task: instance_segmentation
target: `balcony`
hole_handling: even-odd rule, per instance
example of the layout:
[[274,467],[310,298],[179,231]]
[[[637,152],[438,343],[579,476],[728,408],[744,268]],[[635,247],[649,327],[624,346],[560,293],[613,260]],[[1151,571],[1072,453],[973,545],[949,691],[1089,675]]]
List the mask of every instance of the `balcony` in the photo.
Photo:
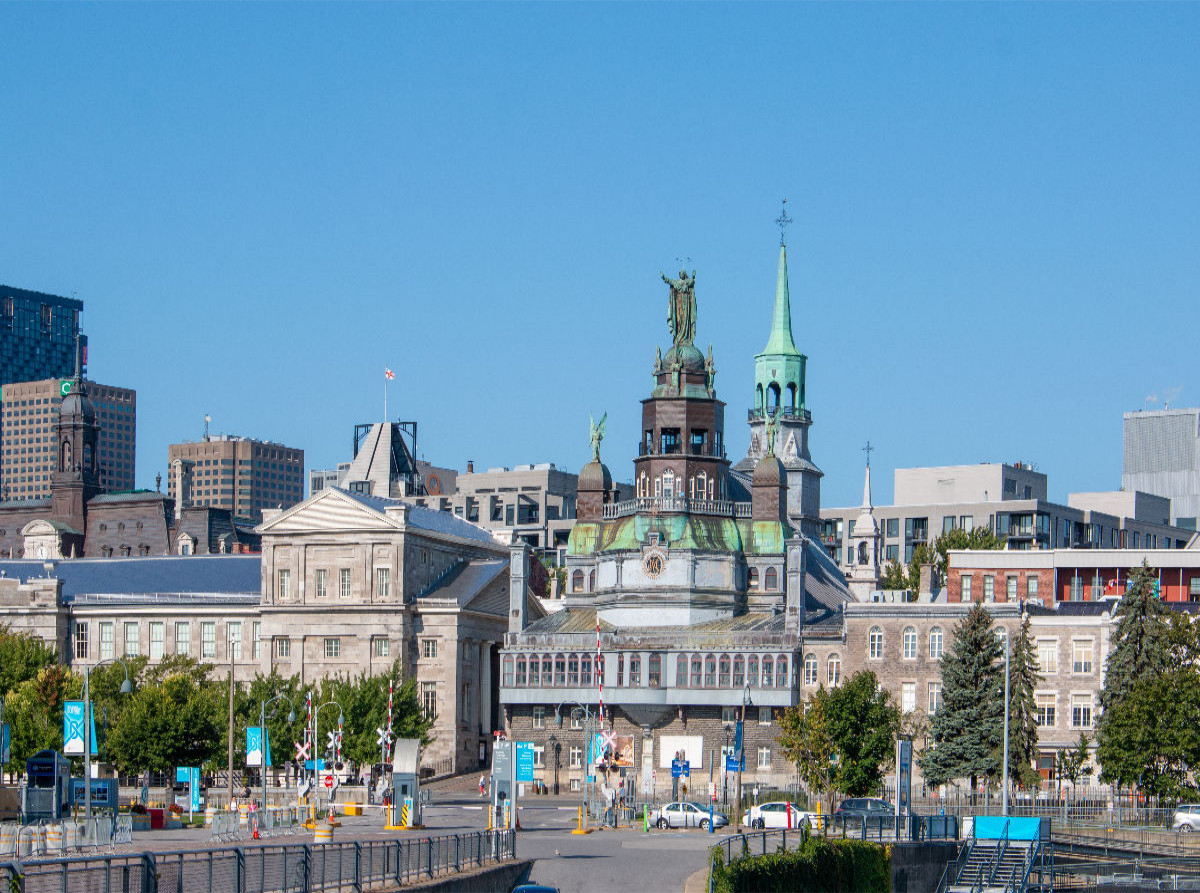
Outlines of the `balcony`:
[[752,504],[748,502],[735,502],[727,500],[705,500],[679,496],[675,497],[641,497],[616,503],[611,503],[603,506],[603,518],[608,521],[641,513],[684,513],[739,518],[750,518]]
[[676,444],[670,445],[664,449],[656,449],[656,444],[639,443],[637,455],[641,457],[661,455],[678,455],[722,459],[728,458],[723,448],[719,450],[709,443],[697,445],[689,444]]

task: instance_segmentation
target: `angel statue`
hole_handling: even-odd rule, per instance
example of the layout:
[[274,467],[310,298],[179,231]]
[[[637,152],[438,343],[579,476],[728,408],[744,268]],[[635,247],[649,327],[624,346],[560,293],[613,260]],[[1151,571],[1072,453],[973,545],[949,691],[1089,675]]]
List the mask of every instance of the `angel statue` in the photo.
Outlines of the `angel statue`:
[[660,272],[661,279],[670,286],[670,293],[668,308],[668,323],[674,346],[693,344],[696,326],[697,307],[694,291],[696,274],[694,269],[690,277],[685,270],[680,270],[678,279],[673,279]]
[[780,423],[783,417],[783,409],[781,406],[772,417],[768,415],[768,421],[766,425],[766,431],[767,449],[765,455],[774,455],[775,451],[775,442],[779,431]]
[[600,442],[605,438],[607,413],[606,411],[599,422],[595,422],[594,417],[589,416],[590,424],[590,438],[593,454],[593,461],[600,462],[599,451]]

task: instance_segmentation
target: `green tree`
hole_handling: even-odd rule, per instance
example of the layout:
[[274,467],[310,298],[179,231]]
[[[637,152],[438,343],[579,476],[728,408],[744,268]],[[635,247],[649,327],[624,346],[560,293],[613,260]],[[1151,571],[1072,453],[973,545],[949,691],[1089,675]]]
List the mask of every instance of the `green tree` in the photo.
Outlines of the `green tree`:
[[15,690],[21,683],[34,678],[45,668],[58,662],[57,650],[41,638],[30,633],[14,631],[9,625],[0,623],[0,697],[4,697]]
[[1197,791],[1190,769],[1200,763],[1200,673],[1189,665],[1137,680],[1129,690],[1106,709],[1098,733],[1097,757],[1102,767],[1101,779],[1126,786],[1136,784],[1148,793],[1174,798],[1193,797]]
[[68,671],[61,664],[53,663],[40,669],[34,677],[24,680],[6,697],[5,719],[11,726],[11,761],[8,768],[22,773],[26,760],[42,749],[61,750],[63,745],[63,702],[70,698],[72,680]]
[[1035,767],[1038,750],[1038,734],[1034,692],[1042,678],[1040,674],[1030,630],[1030,620],[1027,614],[1011,644],[1009,676],[1009,779],[1023,789],[1040,785],[1041,778]]
[[1082,779],[1091,774],[1091,768],[1089,764],[1090,753],[1089,752],[1090,742],[1086,733],[1081,731],[1079,739],[1074,747],[1061,747],[1056,752],[1056,763],[1059,776],[1073,785],[1077,785]]
[[[1171,664],[1171,626],[1168,619],[1170,611],[1156,595],[1157,575],[1144,560],[1143,565],[1132,572],[1127,590],[1117,605],[1114,615],[1117,622],[1111,638],[1111,648],[1107,661],[1103,688],[1100,695],[1100,702],[1105,711],[1130,692],[1136,682],[1165,672]],[[1100,737],[1104,736],[1104,719],[1102,714],[1099,729]]]
[[135,773],[143,770],[168,772],[179,766],[197,766],[219,758],[223,731],[227,725],[223,709],[227,695],[220,686],[207,681],[208,667],[183,658],[153,669],[124,706],[110,734],[108,744],[111,761],[124,772]]
[[822,684],[805,705],[787,708],[781,717],[779,741],[783,753],[788,760],[796,765],[801,778],[810,791],[826,796],[826,814],[832,813],[833,803],[836,747],[831,734],[827,714],[829,693]]
[[917,758],[928,783],[936,786],[958,778],[970,778],[972,793],[976,790],[980,775],[992,780],[999,774],[1001,766],[1000,746],[1003,738],[1003,646],[995,634],[991,614],[977,601],[955,629],[953,647],[941,658],[942,704],[931,720],[932,744]]
[[[273,670],[268,676],[256,674],[244,693],[235,698],[236,723],[239,729],[258,726],[264,703],[281,696],[266,708],[266,724],[268,731],[271,766],[277,768],[295,757],[294,743],[302,740],[306,716],[306,695],[308,688],[300,685],[298,674],[290,677],[283,677]],[[244,748],[235,748],[244,764]],[[292,711],[296,716],[289,724],[287,717]]]
[[936,563],[939,575],[944,580],[948,571],[948,551],[953,550],[996,550],[1004,548],[1007,537],[998,536],[990,527],[974,527],[970,532],[957,527],[938,536],[933,545],[933,550],[937,557]]

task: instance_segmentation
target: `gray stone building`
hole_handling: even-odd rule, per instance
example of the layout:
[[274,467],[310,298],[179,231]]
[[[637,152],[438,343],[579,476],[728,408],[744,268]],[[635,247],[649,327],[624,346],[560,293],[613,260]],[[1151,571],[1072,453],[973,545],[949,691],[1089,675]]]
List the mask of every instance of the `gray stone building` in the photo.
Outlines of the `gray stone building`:
[[1170,499],[1170,523],[1195,532],[1200,514],[1200,408],[1170,409],[1162,410],[1126,413],[1123,418],[1124,436],[1122,474],[1122,489],[1128,491],[1143,491]]

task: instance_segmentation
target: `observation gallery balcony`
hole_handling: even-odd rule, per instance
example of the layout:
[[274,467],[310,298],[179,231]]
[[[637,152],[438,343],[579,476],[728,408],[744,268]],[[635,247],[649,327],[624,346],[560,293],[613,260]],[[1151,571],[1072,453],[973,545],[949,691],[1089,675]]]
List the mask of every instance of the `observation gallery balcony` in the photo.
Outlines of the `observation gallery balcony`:
[[738,518],[751,518],[752,503],[723,500],[692,499],[687,497],[677,496],[675,497],[641,497],[616,503],[603,505],[603,519],[608,520],[616,519],[641,513],[683,513]]
[[[783,418],[788,419],[811,423],[811,414],[807,409],[799,408],[783,407]],[[766,417],[766,412],[761,408],[748,409],[748,422],[760,421]],[[774,418],[775,412],[774,408],[770,412],[770,416]]]

